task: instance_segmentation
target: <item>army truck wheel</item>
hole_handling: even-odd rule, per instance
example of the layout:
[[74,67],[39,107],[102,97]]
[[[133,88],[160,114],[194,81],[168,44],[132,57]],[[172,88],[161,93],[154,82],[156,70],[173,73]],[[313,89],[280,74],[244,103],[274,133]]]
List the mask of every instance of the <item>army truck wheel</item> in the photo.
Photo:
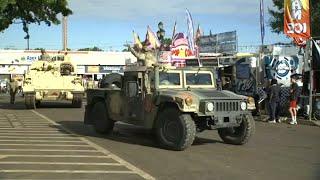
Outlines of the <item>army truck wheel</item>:
[[82,107],[82,103],[83,95],[81,94],[73,94],[72,106],[76,108],[81,108]]
[[36,104],[35,95],[33,94],[25,94],[25,105],[27,109],[36,109]]
[[247,143],[250,137],[254,134],[255,130],[255,123],[253,118],[252,115],[244,115],[241,123],[239,127],[226,128],[222,128],[218,129],[218,133],[221,138],[225,143],[237,145],[241,145]]
[[39,100],[37,100],[35,106],[36,104],[36,108],[39,108],[41,104],[41,101]]
[[114,73],[106,75],[101,81],[100,84],[100,88],[107,88],[112,86],[112,84],[119,88],[122,88],[122,75],[120,74]]
[[196,131],[196,127],[194,122],[192,118],[189,114],[181,114],[179,110],[175,108],[168,108],[159,113],[156,123],[156,127],[155,128],[157,137],[162,146],[169,149],[176,150],[183,150],[191,146],[195,138]]
[[106,134],[110,133],[113,129],[114,125],[114,121],[109,118],[108,118],[106,106],[104,102],[100,101],[99,101],[95,103],[92,109],[93,120],[94,128],[97,133]]

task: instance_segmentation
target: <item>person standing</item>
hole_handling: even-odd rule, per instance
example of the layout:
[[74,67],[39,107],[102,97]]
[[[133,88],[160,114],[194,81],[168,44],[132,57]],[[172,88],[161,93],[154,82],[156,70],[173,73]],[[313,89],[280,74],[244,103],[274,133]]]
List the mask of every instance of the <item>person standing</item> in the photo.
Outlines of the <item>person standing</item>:
[[290,124],[294,125],[297,124],[297,107],[298,91],[298,86],[296,82],[296,80],[292,75],[291,79],[290,94],[290,104],[289,111],[291,115],[291,119]]
[[46,53],[45,49],[41,49],[41,53],[40,60],[45,61],[50,61],[51,60],[50,56]]
[[280,88],[277,83],[277,81],[276,79],[272,79],[271,82],[269,98],[269,117],[270,115],[269,123],[276,123],[276,119],[279,118],[275,116],[277,116],[277,109],[279,108],[278,106],[280,99],[280,95],[279,97],[280,92]]
[[15,103],[15,97],[17,93],[18,89],[18,85],[17,80],[16,81],[13,77],[10,81],[9,85],[10,89],[10,103],[13,104]]

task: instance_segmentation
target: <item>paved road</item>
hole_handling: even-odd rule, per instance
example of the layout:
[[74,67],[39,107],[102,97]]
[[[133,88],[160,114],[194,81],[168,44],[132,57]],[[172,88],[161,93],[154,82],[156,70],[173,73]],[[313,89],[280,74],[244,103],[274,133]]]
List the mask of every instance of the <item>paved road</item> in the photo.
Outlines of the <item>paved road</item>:
[[[83,136],[96,144],[118,156],[142,170],[148,173],[157,179],[241,179],[245,180],[256,179],[262,180],[279,179],[312,179],[316,180],[320,179],[320,127],[297,125],[299,126],[292,126],[285,124],[269,124],[261,122],[256,122],[256,134],[247,145],[241,146],[235,146],[224,144],[220,139],[215,131],[207,131],[198,135],[192,147],[182,152],[178,152],[165,150],[158,147],[150,133],[143,129],[121,124],[117,124],[113,134],[106,136],[102,136],[95,133],[91,127],[86,126],[82,124],[84,110],[71,108],[67,104],[44,104],[42,108],[35,110],[39,113],[69,129],[79,136]],[[3,104],[2,108],[12,109],[13,107]],[[24,108],[20,103],[13,108]]]

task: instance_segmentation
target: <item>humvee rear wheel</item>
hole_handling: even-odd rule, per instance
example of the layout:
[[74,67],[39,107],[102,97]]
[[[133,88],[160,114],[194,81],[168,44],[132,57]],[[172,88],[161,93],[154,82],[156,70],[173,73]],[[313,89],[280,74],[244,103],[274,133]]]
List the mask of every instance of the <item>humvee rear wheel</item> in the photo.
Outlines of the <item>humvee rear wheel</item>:
[[253,118],[252,115],[244,115],[241,123],[239,127],[223,128],[218,129],[218,133],[221,138],[225,143],[237,145],[241,145],[247,143],[250,137],[254,134],[255,130],[255,123]]
[[25,94],[24,99],[25,97],[25,105],[27,109],[36,109],[36,104],[35,95],[33,94]]
[[156,127],[155,128],[157,137],[162,146],[174,150],[183,150],[192,145],[193,142],[195,138],[196,131],[196,127],[194,122],[192,118],[189,114],[181,114],[179,110],[175,108],[168,108],[159,113],[156,123]]
[[103,88],[112,87],[112,85],[114,85],[119,88],[122,88],[122,75],[117,73],[107,74],[101,81],[100,84],[100,88]]
[[104,102],[100,101],[99,101],[94,104],[92,111],[94,123],[94,128],[97,133],[106,134],[110,133],[113,129],[114,125],[114,121],[109,118],[108,117],[106,106]]
[[82,107],[82,103],[83,95],[81,94],[73,94],[72,106],[76,108],[81,108]]

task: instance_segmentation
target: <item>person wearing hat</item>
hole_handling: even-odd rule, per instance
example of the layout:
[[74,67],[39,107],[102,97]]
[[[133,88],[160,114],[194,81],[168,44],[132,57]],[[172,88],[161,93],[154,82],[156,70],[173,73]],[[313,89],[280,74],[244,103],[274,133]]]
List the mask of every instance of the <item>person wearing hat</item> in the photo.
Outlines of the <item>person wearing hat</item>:
[[291,115],[291,119],[290,124],[294,125],[297,124],[297,107],[298,91],[298,87],[295,76],[293,74],[291,77],[290,95],[290,104],[289,111]]

